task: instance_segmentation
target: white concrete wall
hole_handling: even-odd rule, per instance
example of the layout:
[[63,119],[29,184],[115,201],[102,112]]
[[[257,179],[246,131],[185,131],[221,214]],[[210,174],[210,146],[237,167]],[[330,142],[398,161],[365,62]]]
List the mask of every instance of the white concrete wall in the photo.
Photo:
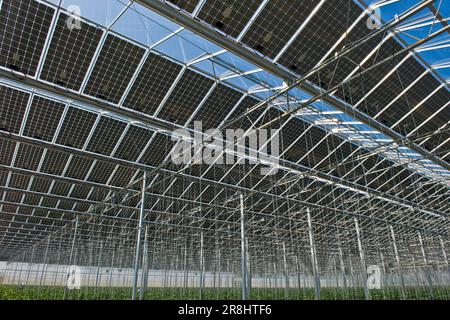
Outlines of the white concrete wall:
[[[4,262],[0,262],[0,281],[3,275],[3,284],[16,284],[59,286],[65,286],[68,276],[67,271],[69,266],[20,263],[8,265]],[[125,269],[111,268],[79,267],[81,286],[97,286],[132,287],[133,271],[130,267]],[[150,270],[148,277],[148,287],[184,287],[185,272],[177,270]],[[285,278],[282,274],[268,278],[259,278],[252,276],[252,288],[263,287],[285,287]],[[299,286],[303,288],[315,286],[312,275],[301,275],[299,279],[295,276],[289,277],[289,286],[294,288]],[[221,272],[220,277],[220,287],[240,287],[240,276],[232,273]],[[321,276],[321,287],[328,287],[343,286],[343,277],[329,277]],[[204,272],[204,287],[219,287],[219,276],[217,272],[215,280],[213,272]],[[413,286],[417,285],[417,276],[423,284],[427,281],[423,273],[417,274],[404,274],[405,285]],[[200,271],[188,271],[187,276],[187,287],[199,287],[200,279]],[[400,285],[400,278],[395,275],[384,275],[381,281],[386,285]],[[346,275],[347,286],[362,286],[361,277]],[[434,273],[433,278],[439,278],[440,282],[450,284],[450,273]],[[141,283],[140,276],[137,283]]]

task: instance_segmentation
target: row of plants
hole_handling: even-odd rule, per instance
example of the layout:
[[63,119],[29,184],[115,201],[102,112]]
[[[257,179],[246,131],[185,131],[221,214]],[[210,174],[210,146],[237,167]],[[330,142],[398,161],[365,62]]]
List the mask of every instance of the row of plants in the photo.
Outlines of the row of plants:
[[[240,288],[205,288],[200,292],[199,288],[149,288],[144,295],[144,299],[149,300],[239,300],[241,296]],[[64,298],[64,287],[24,286],[0,286],[0,300],[60,300]],[[131,298],[131,288],[105,287],[94,288],[92,287],[85,287],[79,290],[70,290],[66,292],[66,299],[73,300],[127,300]],[[296,289],[292,288],[288,289],[280,288],[253,288],[250,293],[250,300],[282,300],[286,299],[299,300],[315,300],[314,289],[310,288]],[[320,294],[322,300],[361,300],[365,299],[364,288],[322,288]],[[434,287],[433,298],[428,288],[420,287],[408,287],[404,293],[406,300],[450,299],[450,287]],[[373,300],[399,300],[403,298],[403,294],[398,287],[390,287],[379,290],[370,290],[370,295]]]

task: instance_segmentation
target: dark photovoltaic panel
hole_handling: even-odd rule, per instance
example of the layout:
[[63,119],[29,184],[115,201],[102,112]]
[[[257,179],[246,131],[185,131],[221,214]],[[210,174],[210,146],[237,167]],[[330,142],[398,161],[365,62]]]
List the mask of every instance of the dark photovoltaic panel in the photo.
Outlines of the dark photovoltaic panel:
[[116,170],[116,171],[112,179],[111,180],[111,185],[121,187],[126,187],[129,183],[137,170],[121,166]]
[[4,86],[0,86],[0,130],[1,130],[17,134],[19,133],[21,124],[22,124],[30,94]]
[[38,169],[39,164],[43,152],[42,148],[32,145],[20,144],[15,161],[14,166],[25,169],[35,171]]
[[236,38],[244,28],[262,2],[262,0],[211,0],[206,1],[198,15],[198,18],[206,22],[214,27],[224,31],[226,34]]
[[[443,88],[437,92],[423,105],[419,108],[411,115],[405,119],[404,123],[417,123],[422,126],[415,133],[416,136],[425,136],[430,133],[435,131],[439,128],[444,127],[450,117],[450,108],[446,108],[442,110],[433,117],[435,113],[450,101],[450,92]],[[443,142],[448,134],[448,132],[443,132],[436,136],[432,137],[428,143],[429,144],[437,146],[439,139],[444,139]],[[415,127],[410,125],[407,131],[408,133],[418,127],[418,125]],[[431,116],[432,118],[428,120]]]
[[56,142],[63,145],[80,149],[83,147],[95,122],[97,115],[90,112],[84,111],[78,108],[70,107],[66,115]]
[[317,0],[274,0],[268,2],[243,38],[242,42],[259,51],[270,58],[274,58],[281,50],[311,13],[318,3]]
[[80,21],[81,29],[75,28],[69,29],[67,25],[68,15],[61,13],[58,19],[56,26],[40,77],[41,79],[78,91],[80,88],[103,32],[103,31],[89,24]]
[[123,122],[106,117],[102,117],[98,124],[86,150],[105,155],[110,155],[116,145],[124,130],[127,125]]
[[170,152],[175,144],[175,142],[171,141],[171,137],[163,134],[157,133],[140,161],[140,163],[151,166],[159,166]]
[[306,149],[300,147],[297,145],[293,144],[299,136],[305,132],[310,125],[303,121],[298,118],[292,118],[283,128],[280,133],[280,142],[283,146],[283,151],[286,151],[283,156],[284,159],[290,161],[294,162],[298,160],[304,153]]
[[43,162],[41,170],[42,172],[47,173],[54,175],[60,175],[62,174],[66,164],[69,157],[69,154],[61,152],[54,150],[48,150],[45,156],[44,162]]
[[360,8],[351,1],[345,0],[326,1],[320,9],[280,59],[280,63],[285,66],[292,69],[299,68],[299,73],[304,74],[313,68],[325,55],[344,33],[353,23],[362,12]]
[[9,166],[11,163],[13,157],[14,151],[16,147],[16,143],[13,141],[4,139],[0,139],[0,165],[5,165]]
[[72,198],[81,199],[86,199],[88,195],[91,188],[80,184],[75,184],[73,189],[71,195]]
[[[219,84],[205,102],[200,109],[196,115],[193,121],[202,121],[203,130],[217,128],[237,103],[243,94],[224,85]],[[193,126],[193,123],[190,124]]]
[[89,95],[97,98],[115,103],[119,102],[126,89],[144,54],[145,50],[129,42],[119,38],[113,35],[109,34],[106,39],[89,79],[84,92]]
[[101,161],[97,161],[92,172],[91,173],[88,178],[88,181],[104,184],[107,182],[111,175],[116,165],[108,162]]
[[199,0],[167,0],[170,2],[176,5],[180,8],[190,13],[193,13]]
[[152,115],[155,112],[182,68],[181,66],[170,61],[158,55],[151,53],[147,59],[144,65],[132,87],[124,103],[125,107]]
[[[30,181],[31,177],[17,174],[11,174],[11,178],[9,182],[9,186],[12,188],[21,189],[27,189]],[[37,191],[32,188],[31,190],[35,191]],[[36,181],[36,178],[33,180]]]
[[0,15],[0,33],[1,37],[0,46],[0,65],[32,76],[35,75],[52,19],[54,13],[54,9],[32,0],[3,0]]
[[34,96],[29,114],[24,131],[24,135],[38,139],[48,141],[52,141],[64,110],[64,104],[38,96]]
[[91,167],[93,160],[78,156],[74,155],[71,160],[67,170],[65,176],[75,179],[82,180],[84,180]]
[[51,180],[39,177],[34,177],[33,181],[31,185],[31,190],[37,192],[42,193],[46,193],[49,191],[51,184]]
[[162,109],[158,116],[160,118],[180,125],[184,125],[199,105],[213,85],[214,81],[199,74],[191,70],[186,70],[176,87]]
[[[404,53],[393,59],[391,59],[379,67],[374,69],[370,72],[365,74],[362,78],[358,77],[344,85],[341,89],[337,91],[336,95],[342,99],[350,103],[356,103],[361,99],[385,77],[388,72],[392,70],[406,55]],[[395,52],[401,50],[400,46],[395,40],[387,40],[365,64],[366,67],[370,66],[391,56]],[[383,92],[379,95],[380,99],[374,103],[368,106],[364,104],[359,106],[360,109],[362,106],[370,108],[366,111],[370,115],[374,115],[392,100],[390,99],[392,95],[396,96],[397,94],[396,89],[390,90]],[[395,76],[403,81],[409,81],[400,74],[396,74]],[[372,93],[371,95],[371,99],[375,98],[376,94]],[[391,84],[394,88],[395,83]],[[380,87],[377,91],[381,89]]]
[[51,191],[51,194],[62,196],[67,196],[69,192],[71,185],[71,184],[64,182],[59,181],[55,181]]
[[[382,40],[385,36],[385,34],[380,34],[361,44],[348,53],[345,58],[338,59],[324,68],[314,76],[309,79],[322,87],[326,88],[334,86],[342,82],[373,50]],[[363,38],[373,31],[367,27],[367,17],[363,17],[343,40],[328,57],[333,56],[334,52],[339,52],[341,50],[351,44]],[[289,63],[291,63],[290,67],[297,70],[299,73],[304,74],[309,71],[319,61],[312,59],[305,54],[301,54],[297,60],[293,62],[285,58],[284,63],[287,67]],[[292,46],[296,46],[295,42]],[[331,48],[329,45],[327,49]]]
[[[226,126],[226,128],[232,129],[236,129],[240,128],[245,131],[252,127],[259,117],[263,114],[264,110],[263,109],[259,109],[247,115],[241,119],[237,121],[232,124]],[[227,120],[227,123],[231,123],[231,121],[235,120],[256,105],[259,101],[252,97],[247,96],[243,100],[239,105],[233,112]]]
[[131,161],[135,161],[141,153],[148,142],[152,136],[154,132],[144,128],[135,126],[131,126],[128,130],[125,136],[113,157]]

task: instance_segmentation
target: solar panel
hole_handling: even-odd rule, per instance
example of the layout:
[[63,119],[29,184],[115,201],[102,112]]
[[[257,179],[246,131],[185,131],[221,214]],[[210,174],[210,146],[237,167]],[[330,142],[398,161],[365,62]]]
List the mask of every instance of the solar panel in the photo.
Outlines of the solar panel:
[[53,15],[55,10],[54,9],[36,1],[30,0],[3,0],[0,14],[0,34],[2,35],[0,43],[0,65],[7,68],[32,76],[36,74],[39,62],[50,27]]
[[[258,110],[253,112],[246,116],[240,120],[232,124],[225,127],[231,129],[236,129],[240,128],[245,131],[252,127],[258,118],[262,115],[264,111],[262,108]],[[233,112],[228,119],[228,121],[233,121],[246,112],[258,103],[259,101],[253,97],[247,96],[243,100],[239,105]]]
[[307,18],[318,3],[316,0],[306,0],[302,1],[294,0],[276,0],[269,1],[253,23],[248,31],[243,38],[242,42],[269,57],[274,58],[295,33],[301,25]]
[[47,141],[52,141],[59,123],[61,117],[64,111],[64,104],[38,96],[34,96],[24,130],[24,135],[30,137]]
[[31,187],[31,190],[37,192],[42,193],[46,193],[49,191],[51,184],[51,180],[40,177],[34,177]]
[[281,57],[279,62],[286,67],[293,69],[299,68],[299,72],[303,74],[312,69],[325,55],[362,12],[360,8],[351,1],[345,0],[340,0],[336,1],[326,1],[321,8],[287,50],[285,54]]
[[40,197],[36,195],[30,195],[28,194],[27,196],[26,194],[23,202],[24,204],[33,205],[38,205],[40,200]]
[[69,157],[69,154],[62,152],[54,150],[48,150],[46,154],[40,171],[46,173],[54,175],[60,175],[62,174],[66,164]]
[[0,86],[0,130],[18,134],[20,130],[20,127],[24,118],[27,105],[30,94],[4,86]]
[[303,121],[297,118],[292,118],[283,128],[280,133],[280,140],[283,146],[283,150],[287,150],[284,156],[285,159],[290,161],[295,162],[304,154],[304,149],[299,147],[299,145],[294,145],[290,147],[300,135],[304,133],[308,129],[309,125]]
[[58,19],[40,76],[41,79],[45,80],[76,91],[80,89],[83,81],[102,35],[104,31],[94,26],[80,21],[80,29],[76,28],[71,29],[67,27],[67,21],[69,16],[61,12]]
[[181,70],[181,66],[170,61],[156,54],[150,53],[144,65],[132,87],[124,103],[125,107],[152,115],[155,112]]
[[181,125],[185,124],[192,115],[214,83],[214,81],[199,74],[191,70],[186,70],[176,87],[166,102],[160,113],[158,115],[159,118]]
[[123,122],[106,117],[102,117],[97,126],[93,135],[86,150],[105,155],[110,155],[112,152],[127,125]]
[[[204,130],[212,129],[217,128],[237,103],[243,94],[224,85],[219,84],[205,102],[195,116],[192,122],[197,121],[201,121]],[[193,126],[193,123],[190,125]]]
[[18,150],[14,165],[16,167],[36,171],[38,167],[43,152],[42,148],[32,145],[27,145],[21,143]]
[[206,1],[198,15],[198,18],[206,22],[212,26],[223,31],[236,39],[258,8],[262,2],[262,0],[244,0],[246,1],[238,0],[209,0],[211,1]]
[[93,160],[82,157],[75,155],[72,158],[70,163],[67,169],[65,176],[68,177],[79,180],[84,180],[91,167]]
[[171,139],[171,137],[163,134],[157,133],[139,163],[145,164],[151,166],[159,166],[163,161],[172,149],[175,144]]
[[199,1],[197,0],[167,0],[170,2],[176,5],[180,8],[190,13],[193,13],[194,9],[195,11],[196,6]]
[[73,189],[71,195],[72,198],[81,199],[86,199],[88,195],[91,188],[84,185],[79,184],[75,184]]
[[108,34],[91,74],[86,86],[84,93],[94,97],[114,103],[118,103],[125,91],[144,54],[144,49],[111,34]]
[[116,152],[113,156],[118,158],[131,161],[135,161],[141,153],[148,142],[152,136],[154,132],[141,127],[131,126],[128,130],[126,134]]
[[97,183],[104,184],[107,182],[111,175],[116,165],[109,162],[101,161],[97,161],[97,162],[94,167],[94,168],[88,178],[88,182],[89,181]]
[[9,140],[4,139],[0,139],[0,164],[3,165],[7,165],[7,166],[11,165],[12,157],[13,159],[14,151],[16,146],[16,142]]
[[95,122],[97,116],[96,114],[72,107],[69,107],[57,139],[56,143],[79,149],[83,147]]
[[110,184],[114,186],[122,187],[123,188],[127,186],[131,180],[136,171],[136,169],[126,168],[128,167],[119,166],[112,179]]
[[71,184],[65,182],[59,181],[55,181],[51,191],[51,194],[55,195],[64,196],[68,196],[71,186]]
[[65,210],[71,210],[73,206],[75,203],[74,201],[64,200],[62,200],[57,207],[58,209]]

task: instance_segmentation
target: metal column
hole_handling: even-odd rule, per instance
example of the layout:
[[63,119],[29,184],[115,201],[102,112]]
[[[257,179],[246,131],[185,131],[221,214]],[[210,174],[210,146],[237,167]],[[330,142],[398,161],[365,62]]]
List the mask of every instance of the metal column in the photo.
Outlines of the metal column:
[[200,300],[204,299],[203,298],[203,294],[204,278],[203,280],[204,274],[204,241],[203,232],[201,232],[200,235],[200,283],[199,290]]
[[314,282],[315,296],[316,300],[320,300],[320,278],[318,273],[317,262],[316,249],[314,241],[314,237],[311,217],[310,210],[311,209],[307,208],[307,215],[309,234],[310,246],[311,256],[311,260],[313,272]]
[[240,201],[241,223],[241,260],[242,294],[242,300],[248,300],[248,287],[247,289],[248,282],[247,277],[246,245],[245,224],[244,203],[244,199],[243,194],[240,194]]
[[[73,257],[75,246],[77,233],[78,229],[79,221],[78,215],[75,219],[75,223],[74,234],[73,236],[71,250],[69,258],[69,269],[72,264],[73,262]],[[66,281],[65,285],[63,299],[66,300],[68,287],[68,282],[70,275],[68,271],[67,274]]]
[[289,279],[288,268],[287,259],[285,242],[284,241],[282,242],[283,248],[283,261],[284,265],[285,283],[285,300],[288,300],[289,298]]
[[419,231],[418,230],[418,235],[422,254],[425,265],[425,272],[428,284],[430,294],[432,298],[433,300],[434,298],[434,293],[431,276],[429,268],[428,257],[425,247],[421,232]]
[[141,202],[138,228],[135,255],[134,268],[133,281],[132,296],[132,300],[137,300],[137,289],[139,269],[140,252],[142,233],[143,226],[144,222],[145,208],[145,202],[146,180],[146,172],[144,171],[143,173]]
[[360,256],[362,270],[363,282],[365,296],[366,300],[370,300],[370,295],[368,287],[367,266],[365,259],[364,251],[362,246],[361,235],[361,234],[358,221],[356,217],[354,219],[357,238],[358,248]]
[[401,288],[402,298],[405,299],[405,287],[403,274],[401,268],[400,260],[397,247],[395,234],[392,225],[390,225],[390,230],[393,243],[393,247],[396,261],[397,266],[400,277],[401,284]]
[[148,226],[146,226],[145,229],[144,243],[142,259],[142,274],[141,279],[140,296],[140,300],[144,300],[146,289],[147,291],[148,279],[148,271],[149,267],[148,262]]

